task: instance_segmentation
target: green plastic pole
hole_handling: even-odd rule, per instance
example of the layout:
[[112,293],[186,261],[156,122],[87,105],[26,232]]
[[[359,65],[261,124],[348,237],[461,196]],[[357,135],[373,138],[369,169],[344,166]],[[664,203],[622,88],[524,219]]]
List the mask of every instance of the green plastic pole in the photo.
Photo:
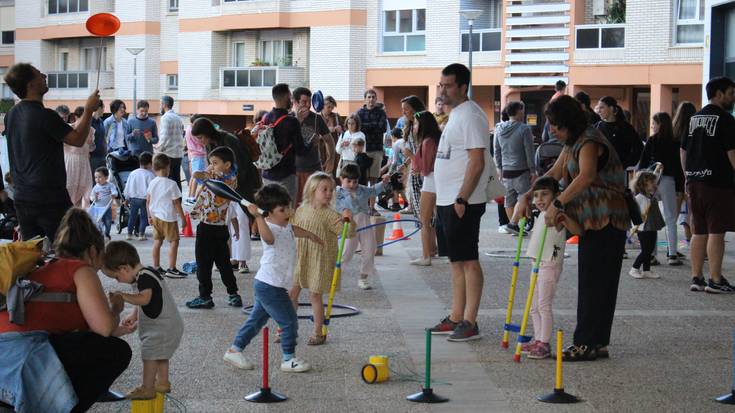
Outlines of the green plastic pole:
[[431,370],[431,333],[429,329],[425,329],[426,341],[426,361],[425,384],[424,388],[428,390],[431,386],[431,376],[430,378]]

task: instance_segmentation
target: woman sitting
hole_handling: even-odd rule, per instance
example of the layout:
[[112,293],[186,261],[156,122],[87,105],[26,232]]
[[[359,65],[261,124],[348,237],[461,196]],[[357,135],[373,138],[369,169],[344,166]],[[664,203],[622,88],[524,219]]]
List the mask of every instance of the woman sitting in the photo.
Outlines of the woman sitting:
[[[50,403],[59,410],[43,409],[49,413],[60,411],[83,412],[89,409],[127,367],[131,358],[131,350],[128,344],[118,337],[135,331],[135,326],[121,325],[119,316],[124,305],[121,299],[108,301],[97,274],[101,266],[104,243],[102,235],[84,210],[72,208],[63,217],[54,244],[57,257],[29,275],[27,279],[42,284],[46,293],[66,293],[75,299],[64,302],[30,301],[25,304],[25,322],[21,325],[10,323],[8,311],[0,311],[0,376],[0,390],[15,390],[15,395],[0,391],[7,403],[14,404],[17,411],[41,411],[27,405],[23,408],[24,403],[37,405],[42,398],[54,398]],[[58,361],[66,374],[76,396],[63,401],[49,395],[50,389],[39,385],[43,383],[53,384],[63,389],[66,377],[56,376],[52,382],[47,365],[59,365]],[[45,352],[43,358],[34,353],[21,358],[18,350],[33,345],[42,351],[50,349],[54,352]],[[10,373],[13,367],[20,367],[17,374]],[[35,361],[36,365],[26,365]]]

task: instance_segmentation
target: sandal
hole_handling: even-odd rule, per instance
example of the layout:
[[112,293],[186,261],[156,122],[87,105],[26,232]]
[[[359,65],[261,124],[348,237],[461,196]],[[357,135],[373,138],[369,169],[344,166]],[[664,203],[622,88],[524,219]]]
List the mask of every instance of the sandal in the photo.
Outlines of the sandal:
[[147,389],[141,386],[141,387],[136,388],[127,394],[125,398],[129,400],[150,400],[156,398],[156,393],[154,389]]
[[156,383],[154,387],[156,392],[159,393],[171,393],[171,384],[170,382],[164,383],[159,383]]
[[586,345],[572,345],[563,350],[563,360],[571,362],[580,361],[593,361],[597,359],[597,350]]
[[596,350],[597,354],[597,358],[609,358],[610,356],[607,346],[603,346],[605,347],[598,347]]
[[310,336],[307,342],[308,345],[314,346],[321,345],[325,344],[327,336],[325,335],[318,334],[319,335],[314,335]]

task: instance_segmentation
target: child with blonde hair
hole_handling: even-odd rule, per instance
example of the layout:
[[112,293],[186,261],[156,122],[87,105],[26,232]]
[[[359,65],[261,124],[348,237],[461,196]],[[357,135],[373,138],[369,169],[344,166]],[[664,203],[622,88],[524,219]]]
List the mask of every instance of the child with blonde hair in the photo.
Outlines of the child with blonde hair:
[[[295,282],[290,292],[290,296],[297,308],[298,300],[302,288],[308,289],[310,293],[310,300],[313,313],[314,334],[309,337],[307,344],[312,345],[322,345],[326,340],[326,336],[322,335],[322,329],[324,322],[324,316],[323,295],[330,292],[333,273],[338,252],[338,236],[342,233],[344,219],[350,220],[352,216],[350,209],[345,209],[339,214],[333,207],[335,187],[334,179],[329,175],[323,172],[316,172],[309,177],[305,185],[302,204],[298,208],[293,219],[293,224],[315,234],[325,242],[326,246],[321,246],[303,238],[297,241],[297,260],[295,272]],[[354,225],[351,223],[349,238],[354,234]],[[340,284],[335,287],[339,290]]]
[[648,278],[660,278],[659,275],[650,271],[651,261],[656,248],[657,238],[657,232],[665,227],[665,222],[658,205],[658,200],[655,195],[658,183],[663,167],[661,163],[657,163],[654,172],[647,170],[642,170],[637,172],[631,184],[631,189],[635,195],[635,199],[639,206],[643,217],[643,223],[637,227],[637,233],[641,247],[641,251],[629,272],[630,276],[637,279]]

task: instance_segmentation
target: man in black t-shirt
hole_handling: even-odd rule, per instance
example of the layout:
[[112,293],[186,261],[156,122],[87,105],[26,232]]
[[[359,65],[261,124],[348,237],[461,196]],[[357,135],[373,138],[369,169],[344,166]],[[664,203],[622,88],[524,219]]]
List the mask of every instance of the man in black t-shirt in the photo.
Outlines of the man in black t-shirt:
[[14,184],[16,209],[20,227],[22,239],[26,240],[38,236],[45,236],[53,241],[61,219],[67,210],[72,205],[66,187],[66,173],[63,150],[64,143],[81,148],[88,136],[92,113],[97,107],[99,101],[98,90],[94,91],[87,100],[84,113],[74,129],[65,123],[56,112],[43,106],[43,96],[48,90],[46,75],[28,63],[19,63],[10,68],[4,79],[11,89],[21,100],[8,113],[5,118],[10,169]]
[[[309,150],[309,146],[305,144],[301,131],[300,122],[294,117],[288,115],[291,108],[291,93],[287,84],[277,84],[272,89],[272,95],[275,106],[265,117],[265,124],[277,124],[273,130],[277,148],[283,156],[282,160],[269,170],[264,170],[262,174],[264,184],[276,183],[284,185],[295,204],[298,187],[295,164],[295,155],[305,155]],[[257,135],[257,128],[253,133]]]
[[[693,279],[690,289],[694,291],[704,291],[712,293],[735,293],[735,290],[721,274],[725,243],[725,233],[735,231],[735,120],[732,115],[733,108],[735,104],[735,82],[728,78],[718,77],[710,80],[706,86],[706,91],[709,103],[691,118],[688,135],[681,141],[681,160],[686,178],[686,186],[692,218],[691,258]],[[710,278],[706,283],[703,276],[703,266],[705,251],[709,260]]]

